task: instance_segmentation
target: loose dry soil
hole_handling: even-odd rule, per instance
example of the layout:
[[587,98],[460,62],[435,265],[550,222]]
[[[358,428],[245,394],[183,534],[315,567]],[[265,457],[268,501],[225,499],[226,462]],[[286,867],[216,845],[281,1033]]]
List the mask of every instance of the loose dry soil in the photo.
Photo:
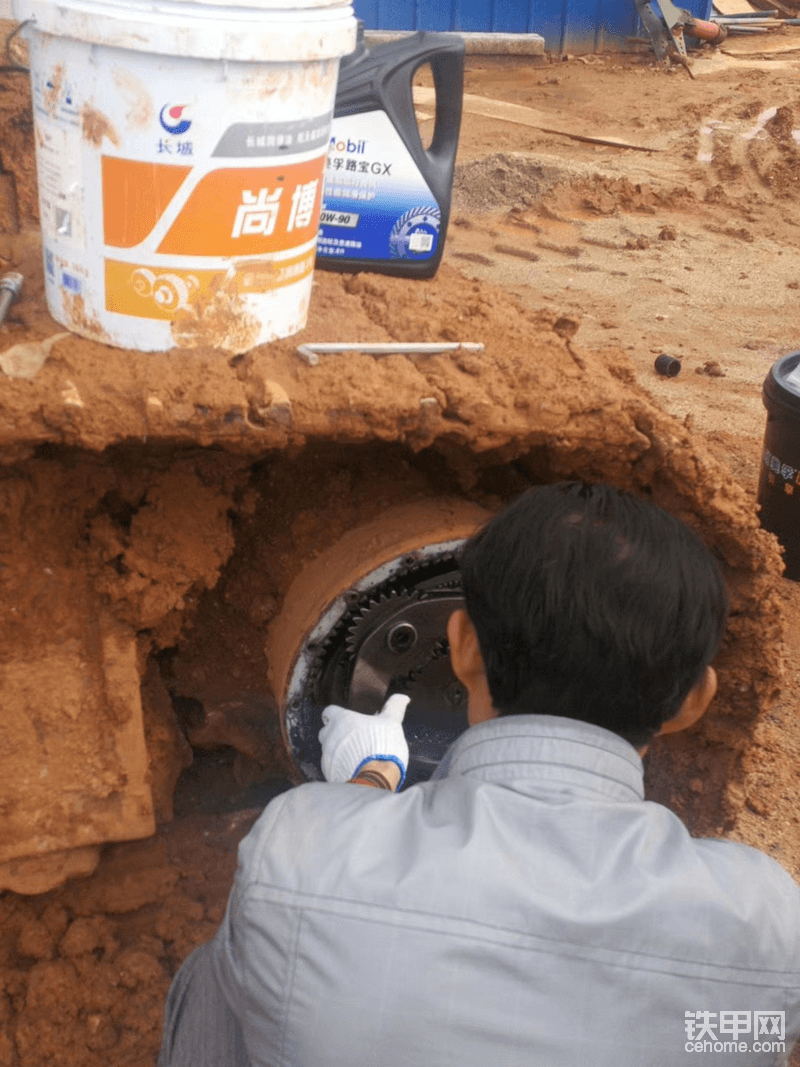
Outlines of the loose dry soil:
[[[154,780],[159,831],[151,840],[105,846],[97,872],[39,896],[0,894],[0,1067],[153,1067],[159,1041],[161,1009],[170,978],[190,950],[214,934],[231,883],[237,845],[267,797],[291,778],[263,677],[263,635],[296,568],[320,543],[391,503],[398,488],[412,501],[454,488],[491,507],[532,480],[569,474],[568,455],[579,468],[643,490],[695,521],[729,565],[737,608],[725,661],[725,686],[705,734],[658,757],[648,787],[699,832],[726,834],[762,847],[800,880],[799,724],[800,590],[774,576],[774,547],[755,527],[755,499],[765,420],[760,384],[774,359],[800,347],[797,301],[800,294],[800,30],[738,43],[695,62],[696,79],[654,65],[647,54],[558,60],[546,65],[481,58],[469,62],[466,91],[546,111],[550,126],[637,142],[653,152],[604,147],[468,114],[464,118],[450,233],[443,268],[429,285],[319,274],[307,339],[500,340],[485,359],[377,362],[360,355],[322,366],[312,382],[288,342],[234,361],[212,351],[136,357],[74,338],[61,339],[34,380],[1,381],[0,444],[12,475],[16,466],[39,493],[63,494],[64,553],[51,563],[59,574],[82,566],[115,616],[138,633],[149,744],[167,769]],[[60,332],[44,309],[35,214],[31,121],[24,78],[0,73],[0,217],[0,268],[24,271],[27,295],[0,330],[0,349]],[[523,440],[533,401],[526,388],[546,391],[552,381],[549,435],[564,448],[548,458],[533,434],[504,454],[504,440]],[[585,432],[570,454],[569,436],[581,389],[599,404],[594,457]],[[672,481],[640,459],[656,440],[684,465]],[[659,379],[652,363],[662,351],[682,359],[679,377]],[[419,397],[434,398],[449,437],[421,417]],[[188,760],[187,735],[200,753],[179,781],[171,822],[173,779]],[[165,683],[181,705],[181,731],[164,727],[172,713]],[[290,452],[254,470],[253,455],[288,447]],[[8,219],[11,181],[16,184],[20,233]],[[702,488],[694,502],[686,485],[695,477]],[[94,493],[96,509],[72,503]],[[199,520],[206,534],[188,551]]]

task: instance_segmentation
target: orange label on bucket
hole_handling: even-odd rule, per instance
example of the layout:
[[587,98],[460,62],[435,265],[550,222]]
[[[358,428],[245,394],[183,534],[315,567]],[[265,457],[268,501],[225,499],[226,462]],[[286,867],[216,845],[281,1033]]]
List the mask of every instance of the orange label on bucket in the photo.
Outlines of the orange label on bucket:
[[171,321],[179,310],[193,308],[205,300],[212,300],[217,289],[240,295],[263,294],[291,284],[312,274],[316,250],[312,248],[299,255],[279,260],[258,260],[233,264],[229,270],[190,270],[131,264],[113,260],[105,260],[106,310],[143,318]]
[[114,157],[103,156],[102,161],[103,215],[104,241],[109,247],[130,248],[139,244],[148,236],[192,168],[187,166],[158,164]]
[[324,155],[310,161],[277,167],[254,167],[221,169],[211,172],[201,179],[158,248],[158,253],[200,256],[240,256],[264,254],[287,250],[311,240],[318,228],[321,199]]

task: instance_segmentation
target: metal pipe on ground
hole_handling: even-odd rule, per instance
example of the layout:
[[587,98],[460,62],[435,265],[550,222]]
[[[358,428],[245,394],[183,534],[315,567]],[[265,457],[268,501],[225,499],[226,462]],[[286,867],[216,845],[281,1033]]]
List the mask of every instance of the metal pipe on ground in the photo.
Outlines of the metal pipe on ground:
[[[545,42],[543,36],[533,33],[522,34],[504,33],[481,33],[459,32],[458,35],[464,39],[466,54],[473,54],[507,56],[523,56],[540,57],[545,60]],[[398,31],[366,30],[365,41],[368,46],[391,42],[408,36],[412,31]]]

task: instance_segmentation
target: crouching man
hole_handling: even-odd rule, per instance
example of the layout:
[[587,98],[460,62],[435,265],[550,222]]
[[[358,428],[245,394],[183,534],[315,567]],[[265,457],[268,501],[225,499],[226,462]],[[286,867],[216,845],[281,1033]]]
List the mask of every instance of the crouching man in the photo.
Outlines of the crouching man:
[[323,770],[334,782],[306,784],[272,800],[239,849],[239,867],[225,919],[214,941],[193,953],[175,979],[168,1003],[160,1067],[667,1067],[696,1063],[739,1067],[782,1063],[800,1027],[800,891],[777,863],[754,849],[731,841],[695,840],[672,812],[643,798],[641,757],[654,737],[693,726],[716,694],[715,657],[726,622],[724,581],[710,553],[687,526],[643,500],[602,485],[566,483],[531,489],[490,522],[464,546],[461,563],[466,609],[453,613],[448,628],[453,669],[468,693],[470,727],[451,748],[433,780],[396,794],[409,757],[401,725],[405,699],[395,695],[373,718],[331,706],[324,713]]

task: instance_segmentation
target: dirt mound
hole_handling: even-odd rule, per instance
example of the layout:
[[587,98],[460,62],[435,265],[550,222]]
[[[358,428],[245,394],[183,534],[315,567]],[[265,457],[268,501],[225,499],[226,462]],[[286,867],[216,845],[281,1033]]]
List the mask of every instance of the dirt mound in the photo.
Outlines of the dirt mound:
[[[559,157],[549,145],[545,152],[502,152],[463,163],[455,170],[454,205],[461,213],[485,214],[511,207],[548,209],[580,218],[582,213],[605,215],[627,212],[652,214],[661,210],[696,212],[699,202],[723,203],[749,215],[755,206],[796,197],[800,175],[800,122],[795,104],[784,103],[765,108],[758,100],[743,106],[735,99],[706,110],[701,105],[688,105],[680,112],[689,123],[664,135],[671,159],[661,174],[656,174],[646,159],[607,159],[595,163]],[[682,157],[683,165],[674,165]]]
[[482,159],[476,160],[457,166],[454,181],[453,203],[455,208],[466,213],[481,213],[495,211],[514,206],[531,207],[563,177],[563,169],[541,163],[530,157],[508,153],[498,153]]
[[655,214],[658,209],[688,209],[697,203],[696,194],[684,185],[634,181],[585,164],[563,165],[554,160],[519,154],[500,153],[463,164],[457,168],[454,189],[454,206],[458,212],[477,214],[501,211],[506,208],[532,208],[564,214],[570,212],[579,215],[611,215],[620,212]]

